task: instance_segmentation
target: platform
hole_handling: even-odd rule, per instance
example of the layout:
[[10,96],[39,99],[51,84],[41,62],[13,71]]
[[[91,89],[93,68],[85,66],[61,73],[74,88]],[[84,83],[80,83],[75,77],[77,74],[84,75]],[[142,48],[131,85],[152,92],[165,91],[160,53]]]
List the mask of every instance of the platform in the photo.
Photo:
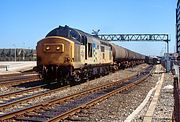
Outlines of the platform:
[[160,73],[161,75],[154,89],[154,93],[151,96],[151,100],[148,106],[146,107],[148,108],[146,112],[144,117],[143,122],[172,122],[173,111],[174,107],[173,89],[173,77],[172,73],[166,73],[162,71],[164,71],[162,66],[157,64],[155,73]]
[[17,61],[15,62],[0,62],[0,75],[9,74],[19,73],[25,71],[27,71],[33,69],[34,66],[36,66],[36,61]]
[[158,80],[155,86],[149,92],[141,104],[126,118],[125,122],[143,121],[144,122],[172,122],[172,119],[174,107],[173,86],[174,78],[172,73],[166,73],[164,69],[161,65],[156,65],[156,68],[154,72],[156,74],[153,74],[158,76]]
[[155,121],[162,122],[172,122],[173,110],[174,105],[173,90],[173,78],[172,74],[168,73],[162,73],[161,78],[159,78],[159,81],[157,85],[153,95],[152,94],[152,99],[149,106],[148,105],[148,109],[144,117],[144,118],[143,122],[157,122]]

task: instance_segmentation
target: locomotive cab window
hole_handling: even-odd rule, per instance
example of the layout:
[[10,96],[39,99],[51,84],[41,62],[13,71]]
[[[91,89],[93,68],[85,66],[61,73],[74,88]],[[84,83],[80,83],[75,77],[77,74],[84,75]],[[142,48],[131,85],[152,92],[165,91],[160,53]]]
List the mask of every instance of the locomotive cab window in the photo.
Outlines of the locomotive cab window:
[[85,36],[82,36],[81,38],[81,42],[84,46],[85,45],[87,44],[87,40]]
[[79,34],[73,30],[69,30],[69,34],[70,38],[74,39],[75,40],[80,41]]
[[92,57],[92,43],[88,43],[88,57]]

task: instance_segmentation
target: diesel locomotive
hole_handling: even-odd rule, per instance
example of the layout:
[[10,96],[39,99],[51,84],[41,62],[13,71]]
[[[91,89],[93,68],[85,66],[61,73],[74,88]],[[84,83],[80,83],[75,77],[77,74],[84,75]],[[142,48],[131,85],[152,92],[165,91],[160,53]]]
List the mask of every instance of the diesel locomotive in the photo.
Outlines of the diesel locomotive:
[[68,81],[73,82],[77,82],[99,76],[108,74],[108,73],[116,70],[121,68],[123,69],[127,67],[133,66],[144,62],[145,56],[122,47],[108,42],[77,29],[72,28],[68,26],[59,26],[48,33],[45,38],[44,38],[38,42],[36,47],[37,55],[37,70],[42,78],[46,81],[55,81],[66,82]]

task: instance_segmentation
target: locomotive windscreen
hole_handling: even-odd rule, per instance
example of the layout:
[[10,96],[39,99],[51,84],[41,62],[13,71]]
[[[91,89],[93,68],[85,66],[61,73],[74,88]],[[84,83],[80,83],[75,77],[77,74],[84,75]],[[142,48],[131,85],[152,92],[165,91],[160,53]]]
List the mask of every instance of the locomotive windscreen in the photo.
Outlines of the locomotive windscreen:
[[68,30],[64,28],[56,28],[54,29],[47,34],[46,37],[53,36],[57,36],[68,37]]
[[59,27],[54,29],[47,34],[46,37],[53,36],[60,36],[68,38],[79,41],[80,40],[80,36],[78,32],[77,32],[73,29],[72,29],[67,26],[64,27],[60,26]]

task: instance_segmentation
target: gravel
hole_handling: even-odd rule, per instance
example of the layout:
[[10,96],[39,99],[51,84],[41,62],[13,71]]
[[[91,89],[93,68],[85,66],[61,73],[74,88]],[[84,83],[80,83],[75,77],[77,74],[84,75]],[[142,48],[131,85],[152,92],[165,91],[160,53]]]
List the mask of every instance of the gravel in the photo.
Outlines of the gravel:
[[27,88],[21,87],[11,87],[1,86],[0,89],[0,95],[9,93],[14,92],[19,90],[23,90]]

